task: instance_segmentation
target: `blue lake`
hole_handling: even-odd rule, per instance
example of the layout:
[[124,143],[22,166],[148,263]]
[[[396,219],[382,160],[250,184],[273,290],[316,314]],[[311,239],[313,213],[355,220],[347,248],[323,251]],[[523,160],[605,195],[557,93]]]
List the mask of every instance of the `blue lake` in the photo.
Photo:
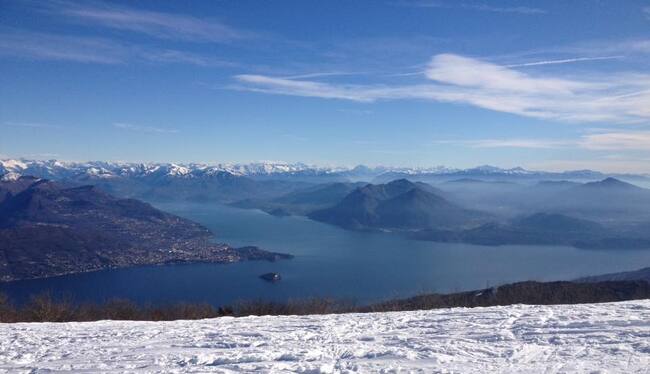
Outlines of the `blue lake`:
[[[571,279],[582,276],[637,269],[650,265],[650,250],[601,251],[583,250],[570,247],[538,246],[511,246],[491,247],[462,244],[452,244],[417,241],[391,234],[352,232],[299,217],[275,217],[259,211],[238,209],[216,204],[154,204],[159,208],[195,220],[210,228],[217,235],[215,240],[236,246],[255,245],[268,250],[294,254],[295,259],[275,262],[246,262],[226,265],[210,264],[192,264],[137,267],[2,284],[0,288],[18,303],[22,302],[31,294],[47,291],[56,296],[63,295],[78,301],[102,301],[114,297],[125,298],[144,303],[189,302],[208,302],[215,305],[224,305],[240,300],[281,300],[319,296],[338,298],[363,303],[430,292],[454,292],[524,280],[550,281]],[[283,280],[274,284],[258,279],[265,272],[279,272]]]

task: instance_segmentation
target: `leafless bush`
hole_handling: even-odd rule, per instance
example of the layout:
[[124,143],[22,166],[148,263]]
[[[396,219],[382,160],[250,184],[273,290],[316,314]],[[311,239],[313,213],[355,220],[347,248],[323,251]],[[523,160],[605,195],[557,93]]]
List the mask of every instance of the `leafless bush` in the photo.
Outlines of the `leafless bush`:
[[184,319],[199,319],[226,316],[331,314],[335,313],[403,311],[455,307],[469,307],[519,304],[565,304],[606,302],[650,298],[650,284],[643,281],[618,281],[616,282],[582,283],[564,282],[523,282],[480,290],[447,294],[428,294],[405,299],[397,299],[361,307],[355,306],[353,302],[324,298],[295,299],[284,302],[272,302],[260,300],[239,302],[230,307],[216,308],[208,304],[174,304],[158,306],[136,304],[128,300],[116,299],[100,304],[84,304],[76,305],[68,300],[56,301],[48,294],[44,294],[33,296],[26,305],[16,308],[5,295],[0,294],[0,322],[38,322],[91,321],[107,319],[116,320],[139,320],[160,321]]
[[233,310],[235,316],[265,315],[296,315],[323,314],[342,313],[355,311],[354,304],[350,302],[326,298],[310,298],[308,299],[293,299],[286,302],[271,302],[259,300],[239,302],[234,305]]
[[56,301],[47,293],[42,294],[31,297],[29,302],[20,312],[18,317],[23,316],[27,321],[36,322],[50,321],[51,322],[63,322],[73,320],[74,314],[74,309],[73,304],[65,300],[63,301]]
[[15,308],[11,303],[8,298],[6,294],[0,292],[0,322],[16,322],[16,312]]

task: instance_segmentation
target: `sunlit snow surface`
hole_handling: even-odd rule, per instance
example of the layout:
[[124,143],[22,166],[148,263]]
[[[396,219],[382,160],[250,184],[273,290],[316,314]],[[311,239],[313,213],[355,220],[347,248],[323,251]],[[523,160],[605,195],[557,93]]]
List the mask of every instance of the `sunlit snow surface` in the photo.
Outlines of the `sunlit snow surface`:
[[154,322],[111,322],[51,324],[0,324],[0,369],[11,372],[30,371],[59,371],[200,372],[385,372],[404,371],[427,372],[597,372],[650,373],[650,300],[631,302],[558,306],[520,306],[386,313],[309,316],[226,318],[196,321]]

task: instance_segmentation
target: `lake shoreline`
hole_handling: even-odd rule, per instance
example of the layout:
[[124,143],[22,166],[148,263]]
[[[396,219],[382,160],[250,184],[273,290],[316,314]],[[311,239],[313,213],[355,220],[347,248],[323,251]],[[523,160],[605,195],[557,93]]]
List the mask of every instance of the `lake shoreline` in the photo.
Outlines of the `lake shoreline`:
[[[155,204],[164,210],[198,222],[214,233],[211,241],[236,247],[257,246],[275,252],[291,253],[295,257],[289,261],[249,261],[230,263],[226,266],[209,263],[139,266],[2,284],[0,288],[13,298],[26,301],[30,295],[48,291],[82,302],[101,302],[113,298],[129,299],[141,303],[180,302],[226,305],[239,300],[265,300],[281,302],[292,299],[329,298],[352,300],[365,304],[429,293],[454,293],[528,280],[545,281],[569,280],[591,275],[634,270],[650,264],[650,251],[589,251],[566,247],[540,246],[511,246],[489,247],[458,243],[439,243],[415,240],[384,233],[352,232],[301,217],[275,217],[259,211],[238,209],[218,204]],[[280,273],[283,281],[273,284],[258,278],[264,273]]]

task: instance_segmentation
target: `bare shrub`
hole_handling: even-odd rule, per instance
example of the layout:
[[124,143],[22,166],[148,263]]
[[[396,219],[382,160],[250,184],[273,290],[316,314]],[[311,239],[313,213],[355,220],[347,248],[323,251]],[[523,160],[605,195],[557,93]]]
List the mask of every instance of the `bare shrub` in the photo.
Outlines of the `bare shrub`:
[[71,302],[65,300],[63,301],[55,301],[48,292],[31,297],[29,302],[21,311],[19,318],[19,320],[26,319],[27,321],[38,322],[62,322],[74,320],[74,308]]
[[565,304],[607,302],[650,298],[650,284],[644,281],[611,281],[593,283],[555,282],[522,282],[479,290],[449,294],[427,294],[404,299],[397,299],[359,307],[348,301],[324,298],[295,299],[284,302],[272,302],[260,300],[239,302],[230,307],[216,308],[208,304],[174,304],[158,306],[136,304],[128,300],[116,299],[100,304],[86,304],[76,305],[66,300],[56,301],[48,294],[34,295],[27,304],[16,309],[4,294],[0,294],[0,322],[38,322],[91,321],[107,319],[116,320],[142,320],[159,321],[212,318],[223,316],[330,314],[354,312],[380,312],[418,310],[454,307],[469,307],[520,304]]
[[9,300],[7,295],[3,293],[0,293],[0,322],[16,322],[16,311],[14,307]]

